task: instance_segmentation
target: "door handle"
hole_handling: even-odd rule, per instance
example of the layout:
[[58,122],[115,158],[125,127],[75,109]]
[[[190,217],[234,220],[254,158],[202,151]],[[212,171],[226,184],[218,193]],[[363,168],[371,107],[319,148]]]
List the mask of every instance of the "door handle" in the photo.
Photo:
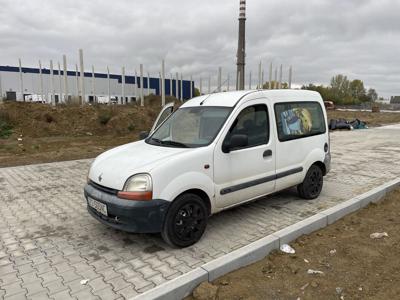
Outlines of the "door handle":
[[264,159],[266,157],[272,156],[272,150],[266,150],[267,151],[264,151],[263,155]]

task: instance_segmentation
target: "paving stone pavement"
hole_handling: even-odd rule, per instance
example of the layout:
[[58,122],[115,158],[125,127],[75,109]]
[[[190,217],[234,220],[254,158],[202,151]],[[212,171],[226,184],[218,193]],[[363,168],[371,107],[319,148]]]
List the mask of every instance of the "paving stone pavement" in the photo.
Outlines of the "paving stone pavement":
[[[158,234],[130,234],[110,229],[88,216],[82,190],[91,160],[83,160],[5,168],[0,169],[0,299],[120,299],[129,298],[143,292],[256,240],[395,178],[400,175],[400,125],[366,130],[331,133],[333,162],[332,170],[326,178],[322,194],[318,199],[311,201],[300,200],[293,188],[258,201],[223,212],[212,217],[203,239],[193,246],[185,249],[172,249],[166,245]],[[86,285],[81,284],[82,279],[89,279]]]

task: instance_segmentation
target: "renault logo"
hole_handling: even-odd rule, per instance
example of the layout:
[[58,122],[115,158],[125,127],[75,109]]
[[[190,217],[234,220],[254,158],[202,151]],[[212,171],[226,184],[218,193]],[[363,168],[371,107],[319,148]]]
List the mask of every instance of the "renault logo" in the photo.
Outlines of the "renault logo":
[[99,182],[103,181],[102,180],[102,174],[100,174],[98,178]]

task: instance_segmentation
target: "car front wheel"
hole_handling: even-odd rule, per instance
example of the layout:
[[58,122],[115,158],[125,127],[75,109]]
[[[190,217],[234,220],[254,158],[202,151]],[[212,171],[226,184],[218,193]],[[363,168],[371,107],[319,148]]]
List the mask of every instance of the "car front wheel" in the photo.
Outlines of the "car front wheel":
[[317,198],[320,194],[323,186],[323,173],[320,167],[316,165],[312,165],[308,171],[303,182],[297,186],[298,193],[301,198],[309,200]]
[[164,224],[163,229],[161,233],[164,240],[173,247],[187,247],[197,242],[202,236],[206,228],[208,216],[207,208],[202,198],[195,194],[188,193],[180,195],[177,199],[173,201],[167,213]]

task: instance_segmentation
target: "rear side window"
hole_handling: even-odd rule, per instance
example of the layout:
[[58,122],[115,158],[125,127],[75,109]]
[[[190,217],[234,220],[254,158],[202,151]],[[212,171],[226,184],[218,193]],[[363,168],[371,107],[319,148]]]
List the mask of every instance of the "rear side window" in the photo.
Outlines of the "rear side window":
[[326,132],[326,128],[324,116],[321,106],[318,102],[288,102],[284,103],[276,103],[274,107],[277,125],[278,137],[280,141],[285,141],[317,135],[322,134]]

